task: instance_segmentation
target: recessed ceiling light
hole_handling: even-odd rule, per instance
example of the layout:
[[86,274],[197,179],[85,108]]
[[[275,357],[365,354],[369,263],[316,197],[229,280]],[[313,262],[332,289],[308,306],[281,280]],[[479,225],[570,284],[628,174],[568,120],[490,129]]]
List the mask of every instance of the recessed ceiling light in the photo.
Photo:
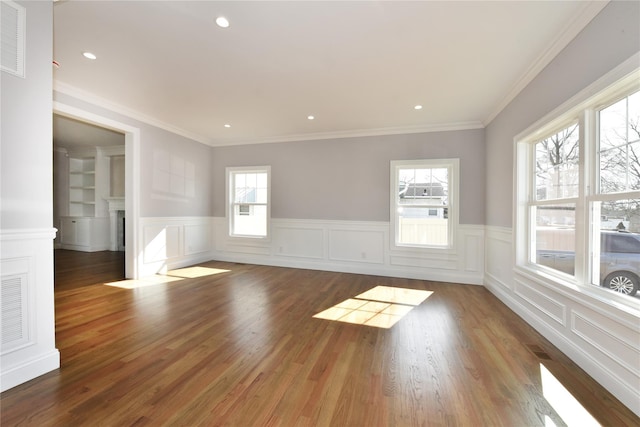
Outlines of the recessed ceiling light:
[[306,117],[308,118],[306,119],[310,120],[314,120],[316,118],[312,115],[310,115]]
[[90,52],[83,52],[83,54],[82,54],[85,58],[93,60],[97,59],[97,56],[94,54]]
[[224,124],[225,129],[226,128],[230,128],[232,126],[229,124]]
[[226,28],[229,27],[230,24],[226,17],[220,16],[221,17],[217,17],[215,22],[216,22],[217,25],[222,28]]
[[422,105],[417,105],[413,107],[415,108],[413,109],[417,110],[421,110],[423,108]]

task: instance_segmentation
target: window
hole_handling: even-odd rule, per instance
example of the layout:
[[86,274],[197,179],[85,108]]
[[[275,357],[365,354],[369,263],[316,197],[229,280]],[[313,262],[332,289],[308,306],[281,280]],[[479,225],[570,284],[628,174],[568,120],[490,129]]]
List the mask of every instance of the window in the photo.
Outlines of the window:
[[640,94],[637,82],[639,70],[605,90],[580,103],[564,114],[560,114],[547,125],[541,126],[517,141],[517,178],[516,247],[518,264],[525,267],[529,266],[559,284],[567,282],[594,289],[598,287],[625,294],[625,300],[637,294],[640,277]]
[[572,275],[574,271],[575,213],[578,194],[579,161],[579,124],[572,124],[535,143],[535,173],[533,177],[535,192],[530,205],[534,241],[535,257],[532,261]]
[[270,166],[250,168],[227,168],[229,235],[239,237],[264,238],[268,236],[268,226],[270,215],[269,201],[270,197]]
[[402,247],[449,248],[453,246],[453,234],[457,225],[457,215],[453,215],[457,210],[457,189],[458,159],[436,160],[391,161],[391,219],[395,237],[395,246]]

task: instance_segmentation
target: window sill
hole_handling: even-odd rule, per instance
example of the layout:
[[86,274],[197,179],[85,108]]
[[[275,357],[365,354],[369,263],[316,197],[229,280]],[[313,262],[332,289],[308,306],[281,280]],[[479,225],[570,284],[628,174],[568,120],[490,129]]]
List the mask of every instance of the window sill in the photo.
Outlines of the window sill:
[[391,254],[406,254],[417,253],[426,254],[453,255],[457,254],[457,250],[455,246],[440,247],[434,246],[423,246],[401,245],[392,244],[390,251]]
[[625,295],[591,284],[579,284],[574,278],[557,275],[550,271],[531,265],[517,265],[514,270],[514,273],[563,296],[586,305],[593,305],[594,302],[604,304],[621,311],[634,316],[640,318],[640,293],[633,297]]

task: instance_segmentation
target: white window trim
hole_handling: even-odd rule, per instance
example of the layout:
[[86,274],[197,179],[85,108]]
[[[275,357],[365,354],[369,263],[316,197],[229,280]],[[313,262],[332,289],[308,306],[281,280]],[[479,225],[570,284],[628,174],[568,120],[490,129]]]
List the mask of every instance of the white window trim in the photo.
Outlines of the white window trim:
[[592,198],[593,192],[587,195],[585,185],[580,186],[580,206],[576,208],[576,272],[574,277],[530,263],[530,216],[528,210],[532,186],[530,170],[534,154],[532,148],[533,143],[542,139],[572,122],[578,121],[580,126],[580,151],[586,155],[581,155],[581,167],[586,160],[587,166],[582,168],[583,180],[592,189],[595,184],[595,159],[585,150],[586,138],[593,134],[593,130],[596,125],[595,111],[609,104],[628,93],[640,89],[640,69],[637,65],[640,61],[639,52],[530,126],[514,138],[514,166],[513,209],[515,264],[516,272],[535,277],[544,283],[558,285],[590,296],[619,308],[627,309],[635,303],[628,296],[611,292],[598,286],[589,285],[588,261],[584,255],[589,245],[588,235],[593,239],[592,233],[585,231],[590,223],[590,213],[587,204]]
[[[391,252],[415,252],[415,251],[452,254],[456,253],[457,244],[457,237],[459,225],[459,159],[455,158],[448,159],[427,159],[405,160],[391,160],[390,165],[390,237],[389,239]],[[449,210],[448,214],[449,226],[448,246],[432,246],[426,245],[404,244],[398,243],[396,205],[397,189],[399,186],[397,170],[404,167],[422,167],[431,168],[444,167],[449,168]]]
[[[271,239],[271,166],[250,166],[248,167],[226,167],[225,196],[225,217],[227,225],[227,238],[240,242],[260,241],[269,242]],[[266,236],[237,235],[232,233],[233,227],[233,218],[231,198],[232,191],[231,187],[232,183],[231,176],[234,173],[263,173],[267,173],[267,204]]]

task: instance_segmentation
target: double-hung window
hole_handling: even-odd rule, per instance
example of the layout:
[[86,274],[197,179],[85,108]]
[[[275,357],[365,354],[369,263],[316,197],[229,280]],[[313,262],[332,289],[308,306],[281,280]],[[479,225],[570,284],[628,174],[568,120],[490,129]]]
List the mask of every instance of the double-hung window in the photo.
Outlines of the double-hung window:
[[575,269],[575,237],[576,209],[579,193],[579,157],[580,153],[579,140],[580,127],[578,123],[572,123],[547,137],[535,143],[533,147],[535,165],[532,169],[534,190],[530,203],[530,211],[532,226],[533,249],[531,255],[536,257],[532,261],[572,275]]
[[[551,119],[548,124],[533,129],[517,141],[517,171],[516,254],[519,266],[528,266],[558,284],[569,283],[593,289],[597,286],[631,296],[636,294],[640,280],[640,95],[637,72]],[[613,293],[602,293],[612,297]]]
[[437,248],[442,249],[453,247],[454,233],[457,223],[458,169],[459,159],[391,161],[391,220],[395,238],[395,247]]
[[236,237],[263,238],[268,237],[270,213],[270,166],[260,167],[233,167],[227,168],[227,201],[229,228],[229,235]]

